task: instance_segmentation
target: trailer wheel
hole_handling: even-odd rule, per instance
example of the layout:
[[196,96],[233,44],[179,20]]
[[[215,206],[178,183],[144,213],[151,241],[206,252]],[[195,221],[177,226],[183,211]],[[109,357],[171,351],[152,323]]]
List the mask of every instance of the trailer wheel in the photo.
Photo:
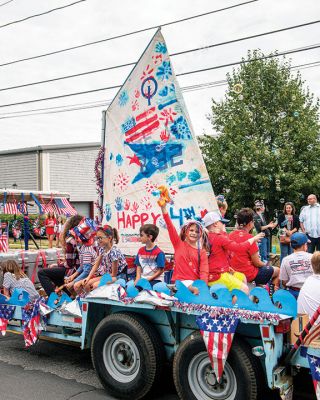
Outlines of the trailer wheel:
[[212,369],[206,348],[203,340],[199,332],[195,332],[186,338],[181,344],[176,352],[173,364],[173,375],[176,388],[181,400],[254,400],[260,399],[259,386],[264,387],[264,382],[261,382],[261,367],[256,361],[251,353],[249,346],[244,342],[236,338],[234,340],[226,362],[222,378],[220,383],[217,382],[215,375]]
[[156,330],[142,318],[134,314],[124,313],[116,313],[108,316],[101,321],[94,332],[91,350],[93,364],[101,382],[108,392],[113,395],[122,399],[139,399],[146,395],[161,376],[162,369],[164,362],[164,348],[160,338]]

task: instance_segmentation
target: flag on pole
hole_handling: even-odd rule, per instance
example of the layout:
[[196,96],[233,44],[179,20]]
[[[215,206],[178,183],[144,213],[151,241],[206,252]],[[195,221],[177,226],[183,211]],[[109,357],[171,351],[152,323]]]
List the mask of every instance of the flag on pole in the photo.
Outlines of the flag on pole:
[[58,211],[58,214],[62,214],[67,216],[68,217],[73,216],[78,214],[74,207],[71,205],[67,198],[55,198],[54,201]]
[[177,228],[189,220],[200,218],[205,210],[217,210],[216,201],[206,167],[204,163],[169,55],[168,49],[160,30],[158,30],[109,107],[106,113],[106,125],[104,143],[105,150],[103,163],[104,167],[103,199],[104,222],[118,229],[120,234],[119,248],[131,255],[136,254],[139,247],[139,227],[147,223],[156,224],[161,229],[157,240],[159,247],[166,252],[172,253],[173,249],[157,201],[159,196],[158,187],[165,184],[174,203],[167,206],[170,216]]
[[316,396],[317,400],[320,400],[320,358],[313,355],[311,355],[307,354],[307,356],[310,368],[314,386]]
[[217,317],[212,317],[207,313],[206,313],[196,318],[196,322],[199,328],[207,349],[210,361],[215,374],[218,381],[220,381],[223,373],[224,367],[233,339],[239,320],[232,316],[224,315]]
[[0,304],[0,331],[3,336],[6,334],[6,331],[9,320],[11,320],[13,316],[15,310],[15,306],[13,306],[5,304]]
[[23,331],[25,343],[25,346],[28,347],[34,344],[37,340],[40,333],[42,329],[41,321],[40,308],[40,302],[43,301],[40,297],[39,299],[32,303],[29,303],[24,307],[22,309]]
[[7,202],[4,206],[4,214],[9,214],[13,215],[16,214],[20,214],[20,212],[18,208],[18,204],[15,202]]

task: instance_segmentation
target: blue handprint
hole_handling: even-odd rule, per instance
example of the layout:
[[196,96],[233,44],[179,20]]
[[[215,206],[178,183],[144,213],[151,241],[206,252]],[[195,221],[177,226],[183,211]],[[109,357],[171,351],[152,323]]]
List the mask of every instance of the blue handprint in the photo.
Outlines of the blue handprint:
[[121,166],[123,163],[123,159],[121,155],[119,154],[118,153],[115,159],[116,163],[117,166]]
[[110,221],[111,217],[112,217],[112,213],[111,209],[110,204],[106,204],[105,208],[105,212],[106,220],[109,221]]
[[122,198],[118,197],[115,200],[115,207],[117,211],[121,211],[123,208],[123,202]]

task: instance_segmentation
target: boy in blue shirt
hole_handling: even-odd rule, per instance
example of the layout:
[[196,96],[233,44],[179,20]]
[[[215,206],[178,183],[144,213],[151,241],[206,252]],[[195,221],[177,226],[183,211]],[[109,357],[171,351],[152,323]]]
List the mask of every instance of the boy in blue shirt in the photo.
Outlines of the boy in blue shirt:
[[140,239],[141,243],[145,245],[139,249],[135,260],[135,264],[137,269],[135,283],[136,284],[140,278],[144,278],[148,280],[152,286],[155,284],[164,280],[165,255],[163,251],[159,248],[154,243],[159,233],[159,229],[156,225],[152,224],[146,224],[140,227]]

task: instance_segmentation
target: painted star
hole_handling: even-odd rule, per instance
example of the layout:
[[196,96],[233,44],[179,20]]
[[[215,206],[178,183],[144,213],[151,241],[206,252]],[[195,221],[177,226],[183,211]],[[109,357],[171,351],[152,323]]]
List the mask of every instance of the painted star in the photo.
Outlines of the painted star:
[[138,164],[136,165],[141,166],[141,162],[140,161],[136,154],[133,155],[135,156],[130,157],[132,156],[127,156],[126,158],[130,159],[129,165],[134,164]]
[[212,329],[213,326],[212,326],[210,322],[207,326],[207,329],[208,331]]
[[212,320],[213,324],[216,325],[218,324],[219,320],[215,318],[215,319]]
[[312,364],[315,364],[316,362],[316,358],[314,357],[310,357],[310,360]]
[[217,326],[217,331],[220,332],[218,331],[222,331],[222,326],[220,325]]

